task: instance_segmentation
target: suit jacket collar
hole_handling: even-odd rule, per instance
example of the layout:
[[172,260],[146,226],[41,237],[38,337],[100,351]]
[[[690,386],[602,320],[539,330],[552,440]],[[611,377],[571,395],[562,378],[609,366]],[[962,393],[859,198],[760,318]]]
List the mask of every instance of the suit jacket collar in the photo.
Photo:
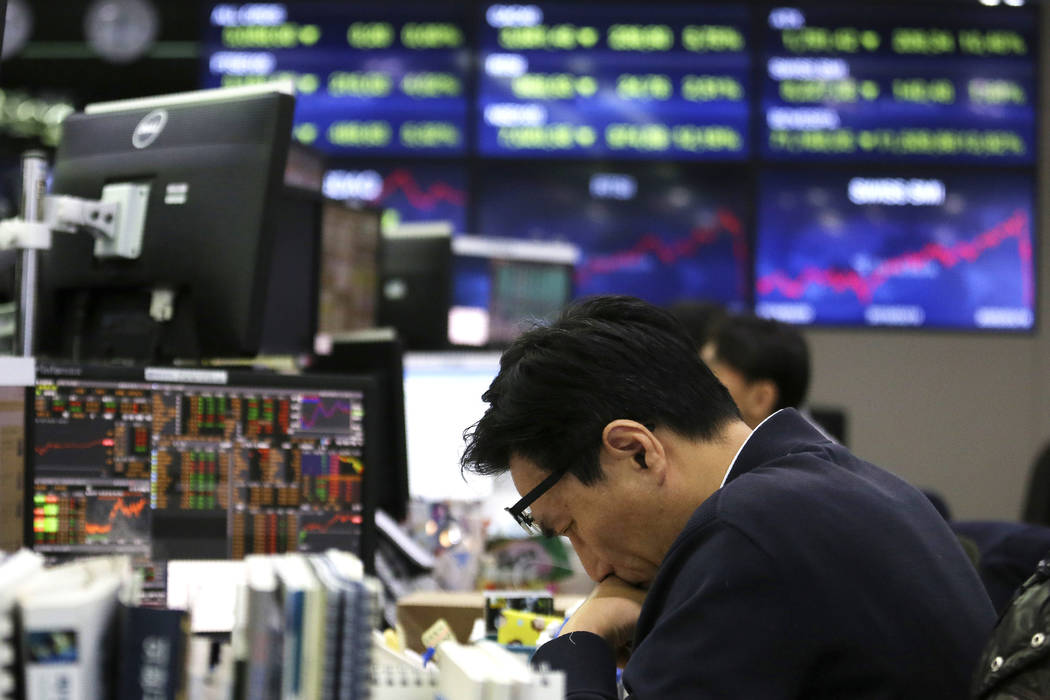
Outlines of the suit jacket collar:
[[786,408],[778,411],[761,423],[747,439],[737,456],[726,478],[726,485],[737,477],[759,466],[784,455],[811,447],[813,443],[824,443],[833,444],[824,436],[794,408]]

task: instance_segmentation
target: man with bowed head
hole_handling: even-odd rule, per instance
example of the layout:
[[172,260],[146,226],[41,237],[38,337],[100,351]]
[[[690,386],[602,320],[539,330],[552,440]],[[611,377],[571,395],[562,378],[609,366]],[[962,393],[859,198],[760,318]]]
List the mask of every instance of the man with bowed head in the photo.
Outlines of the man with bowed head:
[[603,296],[584,300],[568,308],[552,325],[528,330],[503,353],[500,372],[484,395],[489,409],[468,433],[463,467],[488,476],[509,472],[521,499],[507,510],[530,533],[567,536],[597,588],[552,640],[538,650],[532,662],[567,671],[568,698],[617,698],[616,667],[622,665],[624,690],[636,699],[705,698],[911,698],[955,700],[964,697],[979,654],[996,618],[976,572],[948,527],[924,495],[900,479],[825,439],[793,409],[781,409],[754,431],[744,423],[727,391],[703,364],[683,327],[668,312],[631,297]]

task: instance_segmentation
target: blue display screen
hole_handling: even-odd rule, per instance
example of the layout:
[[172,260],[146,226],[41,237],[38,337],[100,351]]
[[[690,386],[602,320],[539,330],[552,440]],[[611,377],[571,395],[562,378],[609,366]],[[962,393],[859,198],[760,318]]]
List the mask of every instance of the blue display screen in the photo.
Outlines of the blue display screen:
[[448,221],[454,232],[464,232],[466,228],[466,210],[468,202],[465,166],[457,162],[411,163],[374,162],[354,160],[326,171],[323,187],[324,194],[333,199],[344,200],[348,199],[384,209],[384,229],[396,228],[399,223]]
[[761,179],[755,278],[756,312],[793,323],[908,326],[966,329],[1030,330],[1034,324],[1033,187],[1029,176],[1009,174],[876,175],[868,173],[800,173],[796,171],[764,174]]
[[750,14],[745,6],[569,3],[540,3],[530,5],[485,5],[479,36],[478,100],[476,105],[477,151],[482,155],[542,157],[571,156],[632,158],[741,159],[749,155],[750,42],[747,30]]
[[868,9],[845,3],[834,7],[808,8],[777,7],[768,11],[764,43],[761,94],[761,156],[780,159],[851,160],[863,159],[1021,164],[1034,163],[1036,106],[1035,79],[1036,23],[1034,13],[1024,8],[951,7],[923,8],[872,6]]
[[298,90],[294,137],[335,155],[459,155],[466,152],[470,59],[463,13],[453,3],[399,3],[392,6],[312,2],[288,3],[221,4],[210,7],[202,49],[205,88],[255,84],[278,78],[290,78]]
[[483,235],[569,242],[579,247],[582,255],[576,269],[575,290],[577,297],[605,293],[631,294],[661,305],[687,299],[706,299],[738,307],[748,303],[750,260],[746,216],[750,186],[746,177],[725,172],[707,173],[697,167],[670,164],[608,167],[577,164],[526,168],[516,164],[489,168],[478,179],[478,229]]
[[[455,234],[569,242],[580,249],[574,294],[630,293],[660,304],[700,298],[804,324],[881,325],[1020,331],[1034,328],[1034,193],[1036,155],[1038,11],[1031,7],[925,2],[799,4],[617,0],[516,3],[398,0],[375,3],[310,2],[209,4],[203,46],[203,87],[237,86],[290,77],[298,89],[293,137],[329,155],[325,194],[384,207],[387,228],[400,222],[449,221]],[[458,258],[453,273],[454,304],[476,307],[491,293],[488,262]]]

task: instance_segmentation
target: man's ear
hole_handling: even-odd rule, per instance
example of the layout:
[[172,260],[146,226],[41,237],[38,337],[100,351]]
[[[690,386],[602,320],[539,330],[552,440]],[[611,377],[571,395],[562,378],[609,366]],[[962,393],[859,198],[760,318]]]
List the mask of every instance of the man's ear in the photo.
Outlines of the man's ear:
[[633,420],[617,419],[607,424],[603,430],[603,445],[614,451],[620,451],[632,454],[645,447],[644,443],[648,438],[648,430],[641,424]]
[[617,419],[607,424],[603,431],[603,442],[602,449],[615,459],[628,459],[632,461],[634,468],[645,470],[655,467],[660,468],[663,463],[664,453],[663,446],[650,430],[635,420]]
[[751,382],[748,387],[748,398],[751,408],[755,415],[765,417],[772,414],[779,400],[779,392],[777,386],[772,380],[764,379],[759,379]]
[[737,392],[735,399],[742,416],[747,424],[753,428],[772,413],[778,401],[778,392],[775,384],[771,380],[760,379],[747,382],[743,389]]

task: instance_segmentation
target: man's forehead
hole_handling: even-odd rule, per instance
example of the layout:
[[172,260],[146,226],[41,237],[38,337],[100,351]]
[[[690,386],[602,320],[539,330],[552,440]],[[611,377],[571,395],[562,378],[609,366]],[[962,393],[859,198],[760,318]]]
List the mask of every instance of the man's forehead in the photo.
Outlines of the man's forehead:
[[545,472],[541,469],[532,461],[518,454],[512,454],[508,462],[508,466],[513,483],[520,493],[526,493],[536,486],[547,476],[547,472]]

